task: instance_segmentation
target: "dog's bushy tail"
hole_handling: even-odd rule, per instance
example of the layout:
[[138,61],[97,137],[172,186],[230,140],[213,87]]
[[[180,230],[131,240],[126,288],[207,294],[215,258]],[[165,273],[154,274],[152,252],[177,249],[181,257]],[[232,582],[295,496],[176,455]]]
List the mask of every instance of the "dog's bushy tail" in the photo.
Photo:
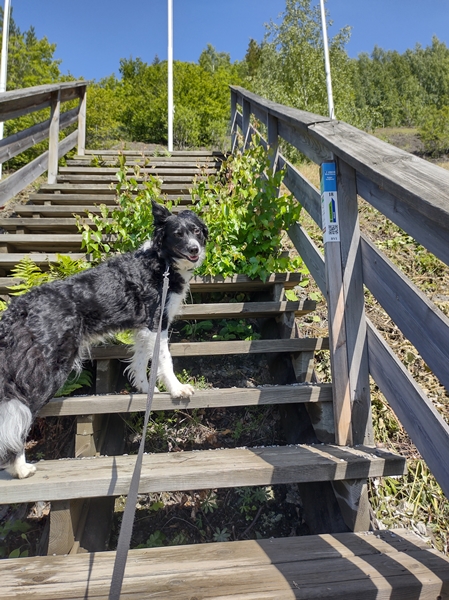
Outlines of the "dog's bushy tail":
[[30,410],[24,403],[17,399],[5,400],[0,402],[0,464],[6,464],[12,461],[15,457],[23,452],[25,441],[32,422],[32,415]]

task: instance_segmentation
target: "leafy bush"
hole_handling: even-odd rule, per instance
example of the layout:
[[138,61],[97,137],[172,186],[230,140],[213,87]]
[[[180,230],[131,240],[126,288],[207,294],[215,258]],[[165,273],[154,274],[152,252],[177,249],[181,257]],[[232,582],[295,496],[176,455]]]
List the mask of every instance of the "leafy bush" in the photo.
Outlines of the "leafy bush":
[[[82,235],[82,248],[92,255],[93,261],[98,261],[112,252],[125,252],[135,250],[151,237],[153,220],[151,200],[163,202],[161,191],[162,181],[154,176],[145,174],[145,178],[141,176],[141,167],[137,164],[134,169],[134,177],[128,178],[125,155],[120,155],[119,159],[120,167],[117,173],[116,198],[117,206],[111,207],[104,205],[100,205],[101,215],[87,212],[87,217],[92,221],[93,226],[83,218],[77,215],[77,226]],[[174,203],[164,202],[169,210]]]
[[191,191],[193,201],[198,198],[192,209],[203,217],[209,229],[209,242],[205,261],[200,270],[201,274],[227,276],[237,273],[245,274],[253,278],[259,277],[265,280],[271,273],[302,269],[303,263],[299,257],[292,259],[283,251],[282,242],[283,233],[299,219],[301,207],[290,194],[278,193],[284,176],[284,171],[272,172],[268,152],[260,145],[252,144],[248,150],[231,155],[223,164],[218,174],[197,179]]

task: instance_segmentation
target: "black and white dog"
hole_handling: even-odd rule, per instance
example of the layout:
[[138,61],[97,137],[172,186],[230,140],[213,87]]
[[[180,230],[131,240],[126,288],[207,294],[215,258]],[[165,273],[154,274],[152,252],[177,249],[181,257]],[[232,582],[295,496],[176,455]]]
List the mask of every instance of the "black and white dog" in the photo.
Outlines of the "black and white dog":
[[168,328],[185,297],[193,271],[204,259],[208,231],[204,224],[193,212],[186,210],[175,216],[164,207],[153,202],[154,229],[152,238],[136,251],[114,257],[96,267],[61,281],[56,281],[34,288],[26,294],[15,298],[0,319],[0,464],[14,476],[24,478],[33,474],[37,468],[25,461],[24,445],[31,425],[42,406],[47,403],[64,383],[72,369],[79,369],[89,345],[103,336],[122,330],[133,329],[135,333],[134,355],[128,369],[131,381],[142,392],[148,392],[147,365],[152,356],[159,321],[164,272],[169,266],[169,286],[162,327],[158,379],[163,382],[172,397],[188,397],[194,393],[192,386],[182,384],[175,375],[168,347]]

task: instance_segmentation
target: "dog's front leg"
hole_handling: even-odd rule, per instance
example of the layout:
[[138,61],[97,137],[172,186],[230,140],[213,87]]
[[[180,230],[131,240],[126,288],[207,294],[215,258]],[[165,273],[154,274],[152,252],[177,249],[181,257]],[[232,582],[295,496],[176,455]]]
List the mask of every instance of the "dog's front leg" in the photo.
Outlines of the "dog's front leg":
[[[156,333],[144,328],[135,332],[134,354],[131,363],[127,368],[131,382],[143,393],[148,393],[148,384],[147,369],[148,363],[153,357],[154,346],[156,338]],[[168,342],[168,331],[166,330],[161,332],[158,375],[158,379],[162,381],[168,391],[173,398],[188,397],[194,394],[194,388],[188,384],[182,384],[177,378],[174,372],[172,358],[169,351]],[[158,391],[156,387],[154,391]]]
[[[139,330],[135,331],[134,338],[134,354],[130,364],[125,370],[129,375],[130,381],[137,389],[143,393],[148,393],[148,379],[147,372],[148,362],[152,359],[156,337],[156,333],[150,331],[147,327]],[[158,388],[155,388],[155,392],[157,392]]]
[[177,378],[173,369],[173,363],[171,355],[169,351],[168,342],[168,331],[164,330],[161,334],[158,377],[166,387],[172,398],[184,398],[189,397],[194,394],[194,387],[188,384],[182,384]]

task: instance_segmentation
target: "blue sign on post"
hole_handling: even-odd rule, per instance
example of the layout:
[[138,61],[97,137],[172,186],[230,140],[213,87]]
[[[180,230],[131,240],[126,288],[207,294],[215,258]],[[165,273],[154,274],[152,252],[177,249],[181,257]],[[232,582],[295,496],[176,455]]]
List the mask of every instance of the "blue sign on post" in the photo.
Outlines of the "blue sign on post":
[[336,162],[327,162],[321,164],[321,197],[322,219],[322,225],[324,242],[339,242],[340,238],[338,214],[337,180],[336,173]]

